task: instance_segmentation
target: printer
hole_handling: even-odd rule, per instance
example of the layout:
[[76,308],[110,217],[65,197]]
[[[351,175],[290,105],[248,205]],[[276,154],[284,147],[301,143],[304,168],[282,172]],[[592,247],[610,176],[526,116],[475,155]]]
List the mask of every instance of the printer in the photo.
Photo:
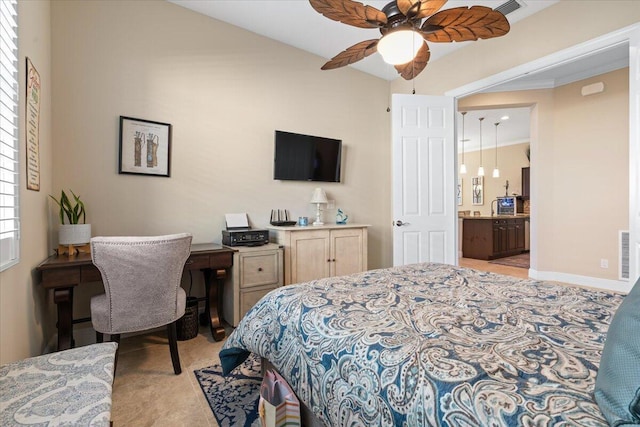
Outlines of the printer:
[[252,229],[249,225],[247,215],[243,213],[243,214],[225,214],[226,226],[226,230],[222,230],[222,244],[229,246],[261,246],[269,243],[269,231],[265,229]]

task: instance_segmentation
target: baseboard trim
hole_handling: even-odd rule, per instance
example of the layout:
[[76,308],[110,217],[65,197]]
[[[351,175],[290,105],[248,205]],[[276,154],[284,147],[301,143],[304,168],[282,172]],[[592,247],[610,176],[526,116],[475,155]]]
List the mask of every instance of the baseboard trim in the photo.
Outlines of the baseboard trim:
[[553,281],[567,283],[584,287],[592,288],[611,291],[628,293],[633,285],[628,281],[605,279],[557,272],[539,271],[529,268],[529,277],[533,279],[549,281]]

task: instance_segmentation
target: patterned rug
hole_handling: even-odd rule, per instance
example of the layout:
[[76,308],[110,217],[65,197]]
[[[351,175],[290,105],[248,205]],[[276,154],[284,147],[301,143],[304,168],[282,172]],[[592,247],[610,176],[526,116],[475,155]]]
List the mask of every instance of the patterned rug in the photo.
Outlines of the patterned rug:
[[503,258],[500,258],[495,260],[489,261],[489,263],[502,265],[523,268],[530,268],[530,255],[529,252],[517,255]]
[[209,367],[194,371],[195,375],[220,427],[234,427],[238,426],[251,427],[261,427],[257,411],[260,385],[262,380],[260,360],[252,354],[244,363],[237,368],[227,377],[223,377],[221,366],[217,364]]

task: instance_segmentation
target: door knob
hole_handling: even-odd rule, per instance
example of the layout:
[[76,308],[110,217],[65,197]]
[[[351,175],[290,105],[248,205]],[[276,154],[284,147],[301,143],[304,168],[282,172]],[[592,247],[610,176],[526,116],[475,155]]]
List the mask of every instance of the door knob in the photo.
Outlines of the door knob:
[[400,220],[397,220],[395,223],[396,226],[405,226],[410,224],[408,222],[404,222]]

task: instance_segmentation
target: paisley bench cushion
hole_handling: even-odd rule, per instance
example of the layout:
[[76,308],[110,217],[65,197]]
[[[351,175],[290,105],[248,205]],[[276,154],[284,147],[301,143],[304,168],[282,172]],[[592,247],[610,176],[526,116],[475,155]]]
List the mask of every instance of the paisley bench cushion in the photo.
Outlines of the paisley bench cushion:
[[0,426],[37,425],[109,426],[111,414],[113,372],[117,343],[101,343],[34,357],[0,366]]

